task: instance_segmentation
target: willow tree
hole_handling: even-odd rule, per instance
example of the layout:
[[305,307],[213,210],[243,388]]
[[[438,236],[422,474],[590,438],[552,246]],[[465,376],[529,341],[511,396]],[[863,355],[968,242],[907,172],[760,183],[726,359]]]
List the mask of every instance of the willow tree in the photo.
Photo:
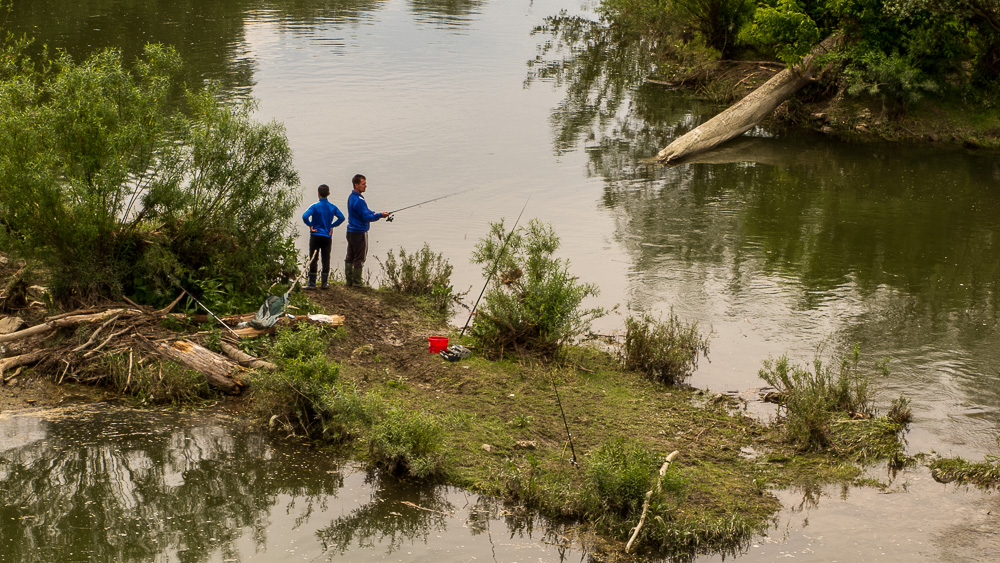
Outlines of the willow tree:
[[261,124],[252,120],[253,103],[225,103],[212,88],[188,88],[179,81],[180,58],[172,48],[150,44],[136,63],[127,66],[117,50],[101,50],[78,64],[65,53],[30,55],[28,42],[7,38],[0,53],[0,162],[0,247],[41,269],[58,299],[82,299],[128,295],[159,302],[192,280],[207,280],[236,294],[249,292],[286,270],[293,251],[289,220],[297,202],[297,176],[283,128],[277,123]]

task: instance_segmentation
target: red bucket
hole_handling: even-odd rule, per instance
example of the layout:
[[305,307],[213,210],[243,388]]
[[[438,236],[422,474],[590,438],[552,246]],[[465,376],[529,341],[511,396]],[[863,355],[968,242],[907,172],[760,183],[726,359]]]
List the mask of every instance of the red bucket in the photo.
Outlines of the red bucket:
[[428,337],[429,345],[429,353],[438,353],[445,350],[448,346],[448,337],[431,336]]

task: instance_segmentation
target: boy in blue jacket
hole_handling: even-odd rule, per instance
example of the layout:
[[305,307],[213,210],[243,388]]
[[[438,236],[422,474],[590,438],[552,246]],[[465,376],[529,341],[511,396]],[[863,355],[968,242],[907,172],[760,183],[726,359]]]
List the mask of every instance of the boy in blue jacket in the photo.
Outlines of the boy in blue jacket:
[[[309,252],[310,257],[308,285],[304,289],[312,290],[316,288],[317,261],[322,260],[321,283],[321,289],[328,289],[328,279],[330,267],[330,256],[332,245],[332,229],[344,222],[345,218],[339,209],[328,201],[330,190],[326,184],[322,184],[318,188],[319,201],[310,206],[302,216],[304,222],[310,229]],[[319,256],[314,255],[318,252]]]

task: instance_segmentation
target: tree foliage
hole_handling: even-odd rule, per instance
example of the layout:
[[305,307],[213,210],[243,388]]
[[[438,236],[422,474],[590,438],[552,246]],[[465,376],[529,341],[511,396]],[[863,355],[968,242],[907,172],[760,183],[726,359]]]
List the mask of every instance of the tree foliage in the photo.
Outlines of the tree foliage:
[[822,39],[836,32],[841,38],[839,46],[828,58],[837,72],[828,74],[840,89],[850,95],[880,98],[888,111],[902,111],[929,94],[958,94],[981,102],[996,103],[995,87],[1000,79],[1000,0],[764,0],[759,3],[747,3],[736,0],[603,0],[602,15],[613,26],[624,27],[656,40],[657,46],[666,54],[676,54],[676,44],[695,44],[701,42],[715,50],[721,58],[750,55],[751,48],[761,55],[776,58],[789,65],[796,63]]
[[252,121],[253,103],[223,103],[212,88],[187,89],[177,80],[182,61],[172,48],[149,44],[141,58],[128,68],[117,51],[103,49],[79,64],[63,53],[28,56],[28,42],[6,39],[0,57],[0,144],[5,149],[0,157],[0,238],[15,256],[35,261],[45,270],[57,299],[132,296],[148,301],[162,301],[191,279],[220,279],[237,292],[252,291],[287,269],[292,249],[288,221],[297,202],[297,177],[282,126],[275,123],[261,124]]
[[584,333],[590,327],[590,321],[604,314],[600,308],[586,309],[582,307],[583,300],[598,293],[596,285],[580,283],[569,271],[569,262],[554,257],[560,241],[550,226],[534,219],[528,225],[507,233],[502,220],[491,224],[490,234],[478,243],[472,259],[474,263],[482,265],[484,274],[491,282],[470,333],[479,343],[484,354],[495,357],[513,353],[532,353],[547,357],[557,355],[565,344]]

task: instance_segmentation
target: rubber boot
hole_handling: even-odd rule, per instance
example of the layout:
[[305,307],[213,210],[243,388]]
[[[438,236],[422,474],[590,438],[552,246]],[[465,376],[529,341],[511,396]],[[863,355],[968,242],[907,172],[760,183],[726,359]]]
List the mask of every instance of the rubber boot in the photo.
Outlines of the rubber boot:
[[353,267],[353,273],[354,279],[353,286],[359,288],[368,288],[363,278],[364,271],[363,267]]
[[328,278],[328,273],[325,273],[321,275],[321,284],[320,289],[325,290],[329,289]]
[[354,270],[353,265],[349,262],[345,262],[344,268],[345,274],[345,280],[347,287],[352,287],[354,284]]
[[316,274],[309,274],[308,279],[308,285],[303,288],[305,290],[316,290]]

